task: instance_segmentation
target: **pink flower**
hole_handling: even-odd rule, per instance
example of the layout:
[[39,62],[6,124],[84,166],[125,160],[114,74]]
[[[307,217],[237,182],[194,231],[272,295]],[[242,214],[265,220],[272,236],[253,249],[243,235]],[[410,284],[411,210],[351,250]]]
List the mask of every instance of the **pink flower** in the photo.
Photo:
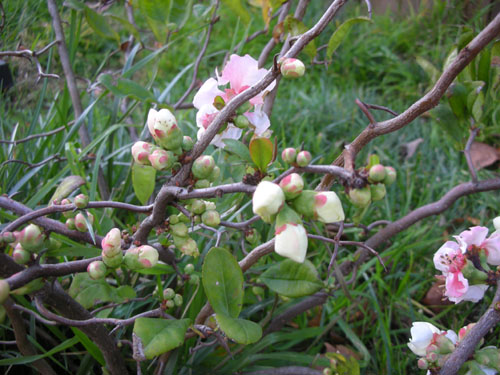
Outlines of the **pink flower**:
[[[224,68],[222,72],[221,76],[217,76],[217,80],[213,78],[209,78],[202,86],[193,99],[193,106],[199,110],[196,116],[197,125],[200,129],[198,133],[198,138],[200,138],[220,111],[214,105],[215,97],[220,96],[226,104],[235,96],[239,94],[255,84],[267,74],[267,69],[258,69],[258,62],[248,55],[242,57],[233,54]],[[275,86],[275,81],[267,87],[266,91],[260,93],[249,100],[253,110],[244,113],[244,115],[255,129],[256,134],[260,135],[266,131],[270,125],[269,117],[262,110],[263,98],[266,92],[270,90]],[[220,147],[224,147],[223,139],[239,139],[242,133],[242,130],[229,123],[226,129],[212,140],[212,144]],[[219,87],[229,84],[229,88],[219,89]]]
[[500,265],[500,234],[493,234],[487,239],[486,237],[488,233],[488,228],[485,227],[475,226],[466,231],[462,232],[459,236],[455,236],[463,252],[469,251],[474,248],[483,249],[486,251],[487,259],[488,263],[496,266]]

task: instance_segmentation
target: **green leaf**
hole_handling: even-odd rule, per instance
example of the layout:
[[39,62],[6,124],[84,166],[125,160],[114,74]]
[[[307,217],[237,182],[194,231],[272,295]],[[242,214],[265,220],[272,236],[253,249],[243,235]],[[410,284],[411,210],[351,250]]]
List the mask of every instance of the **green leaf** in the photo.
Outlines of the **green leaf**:
[[244,296],[243,287],[243,276],[242,271],[236,260],[230,252],[223,248],[214,247],[206,255],[202,268],[202,280],[204,289],[208,299],[214,311],[218,314],[223,314],[233,318],[237,318],[241,310]]
[[380,164],[380,160],[378,156],[379,155],[373,154],[369,156],[369,162],[367,167],[368,169],[375,165]]
[[137,83],[129,79],[125,78],[119,78],[115,80],[112,75],[108,74],[103,74],[99,76],[98,81],[102,84],[108,89],[115,95],[119,97],[127,97],[135,99],[141,101],[155,101],[154,95],[148,90]]
[[480,92],[473,104],[471,112],[473,117],[476,122],[476,123],[480,123],[483,113],[484,97],[484,93]]
[[372,22],[370,18],[364,17],[358,17],[352,18],[347,20],[341,25],[337,28],[330,38],[328,43],[326,55],[328,59],[331,59],[333,54],[338,47],[346,37],[353,25],[360,23],[367,22]]
[[312,294],[321,289],[323,285],[318,278],[317,270],[311,262],[307,260],[303,263],[298,263],[292,260],[288,259],[272,266],[263,273],[260,278],[270,289],[279,294],[288,297],[300,297]]
[[125,300],[127,300],[132,299],[136,297],[136,293],[134,289],[131,286],[127,285],[122,285],[116,289],[116,292],[119,297]]
[[23,356],[19,357],[0,360],[0,366],[6,366],[16,364],[26,364],[31,363],[40,359],[54,355],[54,354],[67,349],[73,346],[79,342],[79,340],[76,336],[72,338],[67,340],[63,342],[49,351],[41,355],[27,356]]
[[[290,15],[288,15],[283,22],[283,27],[285,31],[290,33],[292,37],[298,36],[308,31],[308,27],[301,21],[297,19]],[[316,56],[317,52],[316,44],[314,39],[306,45],[304,49],[304,53],[305,53],[312,59]]]
[[105,362],[104,357],[101,351],[93,341],[84,333],[76,327],[71,327],[71,329],[80,342],[94,359],[103,366],[105,366]]
[[457,119],[462,120],[466,119],[467,115],[467,99],[468,91],[466,87],[458,82],[450,86],[448,90],[448,100],[450,107]]
[[240,157],[243,160],[248,162],[252,162],[252,159],[249,151],[248,148],[245,144],[238,140],[234,139],[224,139],[224,144],[226,145],[225,150],[233,153]]
[[362,355],[363,359],[359,363],[359,367],[366,367],[371,359],[370,353],[366,347],[360,339],[347,323],[343,319],[339,317],[337,322],[339,326],[344,332],[347,337],[355,347]]
[[244,344],[245,345],[254,343],[258,341],[262,336],[262,329],[260,325],[254,322],[248,320],[235,318],[230,317],[224,314],[217,313],[215,317],[220,328],[229,338],[240,344]]
[[59,201],[69,196],[70,194],[81,186],[85,184],[86,181],[81,177],[72,175],[65,178],[63,180],[58,186],[49,201],[49,205],[55,200]]
[[85,7],[84,12],[85,18],[89,25],[100,37],[113,40],[116,40],[119,45],[120,42],[120,37],[118,33],[109,25],[106,18],[98,13],[87,7]]
[[174,272],[174,270],[171,266],[164,264],[158,263],[158,264],[151,268],[147,268],[136,270],[135,272],[142,274],[149,275],[159,275],[170,274]]
[[139,318],[135,321],[133,331],[141,341],[139,346],[147,359],[151,359],[183,344],[185,334],[190,324],[190,319],[175,320],[171,320],[151,318]]
[[144,205],[148,200],[154,190],[155,184],[156,171],[153,167],[136,164],[133,164],[132,169],[132,180],[134,191],[136,195],[140,202]]
[[160,42],[165,44],[168,28],[167,30],[167,25],[169,21],[169,17],[171,6],[171,0],[138,0],[139,9],[143,14],[156,39]]
[[79,273],[75,276],[68,292],[72,297],[84,307],[88,309],[97,303],[104,302],[122,302],[126,299],[118,294],[118,289],[111,286],[103,279],[97,280],[92,280],[85,271],[84,273]]
[[478,69],[477,74],[477,80],[485,82],[485,91],[486,91],[489,84],[490,79],[491,55],[491,51],[490,49],[486,49],[481,52],[481,53],[479,57]]
[[249,13],[242,4],[240,0],[222,0],[223,3],[229,8],[247,25],[250,21],[250,15]]
[[270,163],[273,157],[274,146],[271,140],[267,138],[254,138],[249,145],[249,149],[251,158],[260,171],[265,172],[269,163]]
[[441,74],[440,73],[436,67],[429,61],[420,56],[417,56],[416,59],[417,64],[421,67],[428,76],[431,82],[435,82],[439,76]]

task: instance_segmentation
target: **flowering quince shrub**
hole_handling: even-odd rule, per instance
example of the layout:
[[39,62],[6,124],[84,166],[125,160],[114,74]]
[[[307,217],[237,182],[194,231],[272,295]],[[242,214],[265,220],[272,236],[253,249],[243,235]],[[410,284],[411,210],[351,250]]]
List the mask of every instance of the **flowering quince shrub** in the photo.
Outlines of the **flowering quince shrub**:
[[[76,86],[56,3],[47,0],[56,38],[61,61],[73,108],[70,112],[65,91],[63,108],[49,109],[47,126],[56,121],[53,114],[74,113],[75,122],[64,127],[64,159],[58,152],[41,163],[21,162],[33,169],[0,197],[1,217],[7,220],[0,227],[0,347],[19,347],[1,352],[0,367],[27,363],[40,373],[53,375],[61,367],[67,373],[244,374],[370,374],[372,356],[358,335],[365,328],[347,317],[352,301],[349,288],[363,276],[371,288],[370,272],[376,267],[388,272],[375,275],[381,280],[392,271],[383,263],[392,256],[375,251],[412,224],[443,211],[461,196],[500,188],[500,179],[478,180],[473,166],[470,170],[472,181],[454,187],[443,199],[399,217],[398,203],[386,198],[413,176],[399,177],[388,156],[369,155],[364,164],[358,156],[375,137],[401,129],[438,102],[454,79],[500,31],[500,17],[478,35],[456,59],[450,58],[438,88],[400,115],[385,107],[355,102],[370,122],[355,140],[341,139],[346,145],[335,161],[311,151],[301,139],[287,145],[280,132],[295,127],[293,115],[271,117],[281,81],[300,87],[315,68],[321,49],[314,43],[327,27],[333,28],[324,52],[327,64],[353,24],[372,21],[360,16],[339,23],[331,22],[346,1],[333,0],[309,28],[299,10],[313,1],[250,1],[252,6],[261,8],[265,30],[247,36],[251,26],[242,1],[168,2],[139,0],[126,3],[128,21],[101,4],[91,7],[84,2],[64,2],[71,10],[71,53],[80,40],[74,34],[83,24],[111,43],[118,42],[126,61],[120,73],[100,73],[109,62],[107,57],[89,85],[91,104],[83,111],[81,98],[89,99]],[[475,226],[449,240],[434,253],[433,262],[443,284],[443,297],[456,304],[478,303],[497,290],[491,307],[477,320],[457,330],[443,330],[427,322],[416,322],[400,331],[410,330],[409,350],[417,356],[418,367],[430,374],[497,374],[500,370],[500,350],[480,341],[500,320],[500,217],[493,220],[495,231],[489,235],[487,227]],[[142,87],[140,70],[177,46],[195,40],[203,28],[205,44],[168,84],[155,80],[158,68],[147,72],[154,80]],[[235,13],[245,25],[245,40],[219,53],[206,53],[213,29],[218,27],[220,8]],[[325,339],[332,315],[360,353],[334,349],[321,356],[316,342]],[[22,189],[28,178],[49,160],[69,163],[31,192]],[[17,124],[5,155],[25,155],[12,149],[25,142],[57,134],[62,128],[16,140]],[[234,51],[247,51],[244,44],[261,35],[271,38],[259,57]],[[40,79],[56,78],[43,72],[38,57],[47,50],[31,52],[17,51],[2,54],[35,58]],[[482,72],[471,85],[493,75],[483,54],[476,68]],[[190,68],[194,71],[183,95],[175,102],[176,84],[184,81]],[[385,215],[394,211],[394,220],[367,221],[369,210]],[[378,123],[371,111],[382,109],[395,117]],[[63,351],[83,353],[76,362],[58,354]],[[53,344],[55,339],[65,340],[49,349],[37,342],[36,336]],[[14,180],[19,170],[9,169],[5,180]],[[311,353],[305,353],[305,340],[313,340]],[[89,128],[101,133],[87,141]],[[29,333],[26,328],[23,314],[30,314]],[[15,199],[26,191],[26,205]],[[69,140],[78,129],[81,142]],[[322,318],[314,324],[310,311]],[[113,107],[99,107],[108,98]],[[122,43],[122,31],[132,34]],[[470,141],[464,150],[470,160]],[[116,22],[125,26],[117,33]],[[102,121],[101,112],[112,118]],[[471,143],[477,129],[471,128]],[[377,266],[367,263],[372,256]],[[374,306],[381,315],[383,306]]]

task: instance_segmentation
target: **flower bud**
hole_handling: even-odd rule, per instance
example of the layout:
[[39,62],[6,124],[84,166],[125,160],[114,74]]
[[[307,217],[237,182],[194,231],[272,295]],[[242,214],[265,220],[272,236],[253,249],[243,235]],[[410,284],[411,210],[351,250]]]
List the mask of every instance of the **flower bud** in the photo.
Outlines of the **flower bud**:
[[202,189],[210,187],[210,181],[207,179],[203,179],[196,181],[194,186],[198,189]]
[[349,194],[350,201],[352,202],[354,206],[358,207],[363,208],[370,204],[371,200],[371,190],[369,186],[360,189],[356,188],[354,189],[350,189]]
[[183,140],[183,136],[182,131],[178,128],[175,116],[167,109],[162,109],[158,111],[151,109],[148,114],[147,124],[150,132],[156,142],[166,149],[171,150],[177,149],[182,146]]
[[292,173],[281,180],[279,184],[285,195],[286,199],[290,200],[296,198],[302,191],[304,186],[304,182],[301,176],[296,173]]
[[305,68],[303,62],[295,58],[285,58],[281,63],[280,69],[283,76],[283,77],[288,78],[296,78],[304,76]]
[[179,307],[180,305],[181,307],[183,303],[183,299],[182,295],[178,294],[176,294],[173,299],[175,305]]
[[417,363],[418,368],[424,370],[428,369],[429,364],[425,358],[420,358]]
[[220,216],[217,210],[206,210],[201,216],[201,221],[206,225],[211,227],[215,227],[219,226],[220,222]]
[[331,369],[329,368],[324,368],[323,371],[323,375],[332,375],[333,373]]
[[476,323],[471,323],[466,326],[462,327],[459,331],[458,335],[459,341],[463,340],[467,333],[474,327]]
[[202,155],[195,160],[192,167],[192,171],[194,176],[199,179],[206,179],[210,175],[213,170],[215,166],[215,162],[212,156],[208,155]]
[[33,252],[39,249],[43,245],[44,237],[40,230],[40,228],[34,224],[30,224],[21,231],[19,241],[24,249]]
[[179,223],[179,219],[177,215],[173,214],[174,215],[170,215],[168,219],[170,225],[173,225]]
[[75,223],[75,219],[73,218],[68,218],[65,223],[65,225],[68,229],[73,230],[77,229],[76,228]]
[[193,139],[189,136],[183,136],[182,145],[182,149],[185,151],[189,151],[193,148],[194,144],[194,143]]
[[261,217],[266,222],[271,222],[271,216],[277,213],[283,205],[285,200],[285,195],[279,185],[268,181],[260,182],[255,191],[252,198],[253,212]]
[[496,370],[500,372],[500,350],[493,346],[489,346],[479,350],[474,353],[474,359],[480,364]]
[[197,244],[193,239],[189,238],[187,238],[183,245],[179,247],[179,249],[182,253],[186,255],[195,257],[199,256],[199,252]]
[[106,266],[110,268],[115,268],[119,267],[122,263],[123,259],[123,253],[120,251],[117,255],[109,257],[103,255],[102,259]]
[[164,288],[163,295],[164,299],[168,300],[173,299],[176,294],[174,290],[171,288],[166,288],[165,290]]
[[[76,214],[77,213],[73,210],[69,210],[71,211],[65,211],[61,214],[65,217],[68,218],[74,218],[74,217]],[[71,202],[70,200],[65,198],[61,201],[61,205],[67,205],[71,204]]]
[[6,243],[11,243],[17,240],[16,239],[16,238],[12,232],[4,232],[2,235],[3,241]]
[[289,164],[293,164],[297,161],[296,160],[297,153],[295,148],[287,148],[283,150],[281,155],[284,162]]
[[10,287],[7,281],[5,280],[0,280],[0,305],[1,305],[5,302],[8,297],[10,293]]
[[328,223],[342,221],[345,219],[345,216],[341,202],[336,193],[332,191],[325,192],[317,192],[314,198],[314,204],[315,218],[320,221],[324,223]]
[[242,115],[238,115],[235,120],[234,123],[234,124],[237,128],[244,129],[248,128],[250,124],[250,123],[246,116]]
[[171,308],[175,307],[175,304],[173,300],[167,300],[165,304],[166,304],[167,309],[171,309]]
[[275,240],[275,252],[280,255],[291,259],[302,264],[304,262],[307,251],[308,243],[307,234],[297,213],[289,207],[286,204],[278,214],[276,219]]
[[177,215],[177,216],[180,222],[186,223],[190,223],[191,221],[191,219],[182,213],[182,212]]
[[90,278],[96,280],[101,279],[105,277],[107,271],[107,267],[103,261],[93,261],[88,265],[87,270],[88,273]]
[[493,219],[493,223],[494,227],[497,232],[500,232],[500,216],[497,217]]
[[312,158],[311,154],[307,151],[302,151],[297,154],[296,163],[299,167],[305,167],[311,163]]
[[76,207],[81,209],[85,208],[88,204],[89,202],[89,198],[87,195],[83,194],[78,194],[74,199],[74,203]]
[[188,227],[183,223],[177,223],[179,224],[172,225],[171,224],[170,229],[171,233],[175,236],[182,237],[187,237],[188,235]]
[[385,167],[385,171],[386,173],[383,183],[388,186],[392,184],[396,180],[397,174],[396,170],[392,167]]
[[[439,355],[440,354],[447,354],[452,353],[455,349],[455,344],[451,340],[448,336],[447,338],[446,332],[435,336],[435,345],[437,346]],[[456,341],[457,336],[453,331],[454,338]]]
[[174,154],[170,151],[166,151],[162,149],[155,149],[148,157],[149,161],[153,167],[157,170],[166,170],[170,169],[176,160]]
[[258,232],[254,229],[253,228],[246,231],[245,232],[245,240],[249,243],[253,245],[254,245],[260,240],[260,236]]
[[87,224],[84,216],[80,211],[75,217],[75,226],[78,231],[83,232],[87,232],[88,230]]
[[383,181],[386,175],[386,171],[384,166],[380,164],[376,164],[371,167],[369,171],[369,176],[370,180],[375,182],[379,182]]
[[103,256],[112,257],[121,252],[121,231],[117,228],[112,228],[101,241],[101,245],[103,252]]
[[190,285],[198,285],[200,281],[199,275],[195,274],[191,274],[193,275],[190,275],[189,282]]
[[19,242],[14,249],[13,252],[12,256],[15,262],[18,264],[24,265],[24,264],[28,263],[31,258],[31,253],[25,250]]
[[221,172],[220,168],[216,165],[209,176],[208,175],[208,180],[211,182],[215,182],[220,176]]
[[434,345],[429,345],[427,348],[426,356],[425,357],[427,361],[431,362],[435,362],[438,360],[437,347]]
[[386,185],[382,183],[377,183],[379,184],[374,184],[370,185],[371,200],[373,201],[377,201],[381,200],[385,197],[386,193]]
[[152,144],[145,142],[141,141],[137,141],[139,142],[134,143],[131,150],[134,161],[138,164],[145,165],[150,165],[149,156],[153,151],[155,148]]
[[191,204],[191,212],[197,215],[201,215],[206,209],[206,205],[204,201],[199,199],[195,199]]
[[140,264],[141,264],[143,268],[151,268],[155,266],[158,262],[158,258],[159,256],[158,251],[153,247],[148,245],[144,245],[137,248],[139,249],[138,260]]
[[193,273],[194,271],[194,265],[192,263],[188,263],[184,268],[184,273],[189,275]]
[[210,201],[204,201],[206,206],[206,210],[216,210],[216,204],[214,202]]

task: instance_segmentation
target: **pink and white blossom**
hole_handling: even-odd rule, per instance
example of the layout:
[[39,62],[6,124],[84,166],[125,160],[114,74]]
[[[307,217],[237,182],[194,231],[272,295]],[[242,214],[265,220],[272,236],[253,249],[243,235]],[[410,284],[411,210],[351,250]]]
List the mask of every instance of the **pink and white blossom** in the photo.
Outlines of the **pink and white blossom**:
[[457,342],[458,338],[455,332],[451,330],[443,331],[439,329],[430,323],[426,322],[413,322],[412,327],[410,331],[412,336],[408,344],[408,346],[412,351],[415,354],[422,357],[426,356],[427,352],[427,348],[431,345],[439,344],[440,336],[446,337],[454,346]]
[[[227,103],[235,96],[252,86],[260,80],[268,73],[267,69],[258,69],[258,62],[249,55],[241,56],[233,54],[224,68],[220,76],[217,75],[217,80],[213,78],[209,78],[201,87],[193,99],[193,106],[198,109],[196,117],[197,126],[200,128],[198,132],[198,138],[202,137],[214,119],[220,111],[214,105],[215,98],[219,96]],[[270,126],[270,122],[268,116],[262,109],[264,94],[275,86],[275,82],[272,82],[265,90],[249,100],[249,102],[252,106],[251,111],[244,112],[244,115],[255,129],[255,134],[260,135],[266,131]],[[242,130],[229,123],[226,129],[215,136],[211,143],[218,147],[224,147],[223,139],[240,139]],[[223,88],[227,83],[229,87]]]
[[493,234],[488,238],[486,238],[488,233],[488,228],[484,227],[476,226],[462,232],[459,236],[455,236],[463,252],[468,251],[475,247],[476,248],[486,250],[487,258],[488,263],[496,266],[500,264],[500,234]]

